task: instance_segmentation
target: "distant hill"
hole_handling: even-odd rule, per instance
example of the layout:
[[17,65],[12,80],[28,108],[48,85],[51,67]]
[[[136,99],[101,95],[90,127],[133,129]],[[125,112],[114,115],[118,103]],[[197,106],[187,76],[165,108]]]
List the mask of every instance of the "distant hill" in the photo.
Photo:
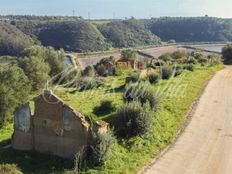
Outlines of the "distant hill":
[[106,24],[99,27],[100,30],[107,40],[113,47],[117,47],[121,48],[126,47],[132,47],[146,45],[151,45],[160,44],[161,40],[156,35],[152,34],[149,30],[145,28],[144,24],[140,21],[135,19],[132,19],[128,20],[114,22],[110,22]]
[[0,22],[0,55],[7,55],[16,56],[20,54],[24,49],[34,44],[33,40],[28,36],[14,26],[5,22]]
[[224,19],[207,17],[184,18],[180,17],[181,18],[170,18],[166,17],[168,18],[160,18],[149,20],[145,20],[145,24],[150,31],[155,34],[165,41],[171,40],[173,39],[178,42],[201,42],[224,41],[231,41],[232,39],[232,20],[228,19]]
[[43,25],[38,33],[38,39],[43,45],[48,46],[52,46],[57,49],[63,48],[68,51],[86,52],[91,51],[100,51],[105,50],[109,47],[107,43],[106,44],[105,39],[96,27],[92,24],[88,22],[81,20],[80,21],[58,22],[54,22],[48,23]]
[[150,45],[159,45],[163,41],[174,40],[178,42],[203,42],[226,41],[232,41],[232,19],[226,19],[206,17],[202,17],[182,18],[183,17],[173,18],[169,17],[139,20],[132,18],[128,20],[85,20],[80,17],[69,17],[55,16],[51,17],[23,16],[0,16],[0,31],[1,35],[0,39],[0,54],[17,55],[26,47],[31,45],[34,43],[46,46],[52,46],[57,49],[63,48],[67,51],[86,52],[107,50],[111,47],[117,48],[132,47]]

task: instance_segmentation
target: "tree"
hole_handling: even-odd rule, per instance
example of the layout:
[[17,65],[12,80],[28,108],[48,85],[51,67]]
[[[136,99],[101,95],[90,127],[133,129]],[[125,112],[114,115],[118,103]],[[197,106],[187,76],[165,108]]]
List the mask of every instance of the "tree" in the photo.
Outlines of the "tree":
[[56,49],[58,49],[62,48],[68,51],[72,51],[85,52],[92,51],[107,50],[108,48],[108,44],[106,44],[105,39],[98,29],[97,28],[97,27],[90,23],[83,20],[79,20],[77,21],[63,21],[46,23],[44,27],[41,27],[41,29],[38,35],[39,40],[41,41],[43,45],[48,46],[52,46]]
[[128,47],[132,47],[144,45],[159,45],[160,43],[160,39],[156,35],[151,33],[151,31],[144,26],[144,23],[139,20],[132,18],[133,19],[125,20],[121,21],[111,22],[102,26],[99,26],[100,31],[101,31],[109,43],[111,43],[113,47],[117,47],[121,48]]
[[55,76],[63,71],[65,67],[64,65],[65,57],[65,53],[63,49],[57,51],[53,48],[51,47],[33,46],[32,47],[25,49],[23,55],[25,57],[36,57],[40,58],[44,60],[44,62],[48,64],[50,68],[49,75],[52,76],[50,77]]
[[48,64],[42,58],[33,56],[31,57],[25,57],[20,59],[18,63],[19,67],[21,67],[24,71],[28,78],[31,80],[32,84],[33,90],[37,90],[43,88],[45,85],[47,81],[50,77],[49,76],[50,68]]
[[24,73],[22,69],[16,66],[3,66],[5,67],[0,67],[0,116],[0,127],[4,126],[7,122],[11,121],[13,117],[11,117],[14,111],[18,105],[24,104],[28,101],[29,97],[29,94],[31,90],[31,84],[28,78]]
[[28,36],[26,35],[14,26],[4,22],[0,22],[0,55],[8,55],[15,56],[21,54],[24,49],[34,44],[32,39]]
[[136,51],[131,49],[126,49],[128,50],[123,50],[121,51],[121,55],[123,58],[136,59]]
[[50,76],[54,76],[60,73],[64,70],[64,66],[65,54],[64,50],[62,49],[58,51],[55,51],[54,48],[50,47],[49,46],[46,50],[45,48],[45,61],[49,64],[50,68],[50,72],[49,74]]
[[232,64],[232,45],[229,45],[225,46],[222,50],[222,54],[224,61],[225,64]]

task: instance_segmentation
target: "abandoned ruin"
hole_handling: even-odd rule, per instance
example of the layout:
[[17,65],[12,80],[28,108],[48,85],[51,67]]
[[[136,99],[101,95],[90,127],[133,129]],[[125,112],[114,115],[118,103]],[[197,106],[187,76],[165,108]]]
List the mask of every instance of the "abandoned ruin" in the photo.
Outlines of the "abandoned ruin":
[[12,136],[12,147],[16,150],[20,150],[27,151],[34,150],[38,152],[43,153],[59,156],[64,158],[68,158],[73,159],[78,152],[83,148],[91,144],[91,138],[93,131],[102,134],[106,133],[108,124],[102,121],[97,122],[91,127],[85,119],[83,115],[77,112],[72,108],[66,104],[59,98],[50,91],[46,90],[44,93],[34,99],[35,107],[35,111],[33,116],[31,113],[29,103],[19,107],[16,111],[14,115],[14,132]]

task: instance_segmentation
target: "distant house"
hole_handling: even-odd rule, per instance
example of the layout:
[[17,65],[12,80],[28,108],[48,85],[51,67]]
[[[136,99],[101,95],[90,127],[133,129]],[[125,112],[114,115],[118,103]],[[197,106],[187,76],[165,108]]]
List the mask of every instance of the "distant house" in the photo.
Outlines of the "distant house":
[[138,61],[133,59],[127,58],[123,58],[119,59],[119,60],[115,62],[116,67],[120,69],[131,69],[129,68],[136,69],[140,69],[142,68],[142,64]]
[[93,127],[90,126],[82,114],[77,112],[50,91],[45,91],[44,93],[34,99],[35,105],[35,112],[32,117],[29,104],[24,105],[19,107],[16,111],[14,115],[14,132],[12,138],[12,147],[17,150],[28,150],[26,151],[34,150],[38,152],[50,154],[62,157],[67,158],[73,159],[78,152],[83,148],[91,144],[92,136],[93,131],[102,134],[107,132],[107,123],[103,122],[104,121],[95,123]]

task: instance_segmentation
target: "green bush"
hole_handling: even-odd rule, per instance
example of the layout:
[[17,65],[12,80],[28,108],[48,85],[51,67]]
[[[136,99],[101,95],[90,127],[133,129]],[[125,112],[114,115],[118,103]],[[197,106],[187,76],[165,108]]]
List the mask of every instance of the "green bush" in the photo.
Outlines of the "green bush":
[[108,130],[107,133],[103,134],[93,133],[92,138],[91,144],[88,149],[87,152],[86,158],[87,164],[90,167],[103,165],[106,160],[110,157],[112,149],[113,144],[116,143],[116,139],[115,138],[110,130]]
[[103,80],[99,78],[84,78],[80,80],[81,81],[76,82],[76,87],[78,87],[80,91],[82,91],[86,90],[100,88],[98,87],[103,86]]
[[137,82],[139,83],[130,84],[126,86],[126,90],[124,94],[124,101],[129,102],[135,101],[139,101],[141,104],[142,105],[146,104],[144,103],[149,103],[151,108],[155,110],[156,110],[158,105],[159,101],[157,94],[153,87],[148,83],[144,82]]
[[142,136],[146,134],[149,130],[152,125],[153,121],[152,117],[152,113],[150,110],[149,104],[144,104],[142,107],[139,102],[135,101],[134,102],[128,103],[120,107],[117,111],[114,117],[114,121],[113,125],[117,136],[121,138],[129,138],[137,136]]
[[158,83],[158,82],[160,78],[159,74],[154,72],[149,74],[148,75],[148,79],[151,84],[155,84]]
[[170,56],[174,59],[180,59],[184,57],[188,57],[189,55],[189,53],[185,50],[180,50],[173,52]]
[[188,64],[197,64],[199,62],[193,57],[189,57],[187,61]]
[[205,65],[203,64],[207,64],[208,60],[206,57],[200,57],[198,60],[199,63]]
[[185,66],[184,64],[184,69],[190,71],[194,71],[194,65],[192,64],[186,64]]
[[173,60],[173,58],[169,55],[171,54],[166,54],[162,55],[158,58],[161,60],[165,62],[172,62]]
[[91,77],[95,76],[95,70],[93,66],[88,66],[82,71],[82,75],[85,76]]
[[94,108],[94,113],[98,115],[104,114],[108,114],[114,111],[115,111],[116,108],[115,107],[112,102],[113,101],[107,100],[105,100],[101,102],[100,106]]
[[230,44],[226,45],[224,48],[223,46],[222,53],[222,54],[224,61],[225,64],[232,64],[232,44]]
[[133,74],[127,77],[126,78],[126,84],[128,83],[132,83],[130,82],[134,83],[138,82],[140,79],[139,74]]
[[1,164],[0,167],[0,173],[3,174],[24,174],[18,169],[17,165],[13,164]]
[[161,68],[161,78],[164,79],[168,80],[169,79],[172,77],[173,73],[172,67],[166,66],[165,66]]
[[174,76],[176,77],[177,76],[181,75],[183,71],[183,66],[179,65],[175,65],[177,66],[173,66],[175,67],[173,68],[175,72]]

